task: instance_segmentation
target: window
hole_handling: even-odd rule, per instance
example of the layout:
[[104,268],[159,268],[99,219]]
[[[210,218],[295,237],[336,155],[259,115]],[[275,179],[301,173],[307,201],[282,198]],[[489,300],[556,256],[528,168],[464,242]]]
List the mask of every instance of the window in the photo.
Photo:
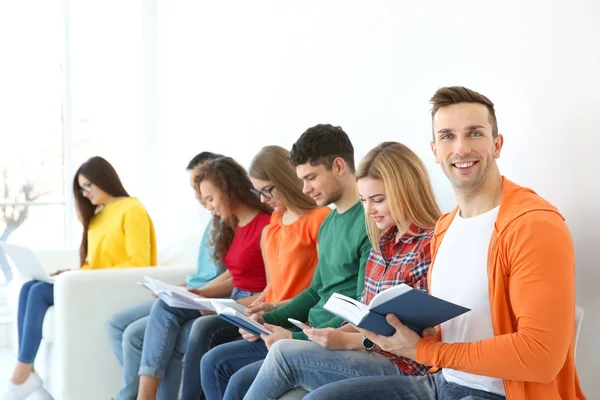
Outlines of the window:
[[[0,38],[12,38],[0,41],[0,51],[4,60],[0,65],[0,148],[0,240],[36,247],[64,246],[65,228],[65,204],[63,172],[62,101],[63,85],[62,72],[63,46],[62,1],[53,0],[38,3],[34,12],[29,4],[22,2],[0,2]],[[0,253],[0,285],[8,282],[12,277],[6,258]]]
[[[156,181],[157,170],[156,107],[156,88],[155,9],[144,2],[64,2],[60,0],[37,2],[35,12],[27,2],[0,2],[0,39],[0,51],[4,61],[0,65],[0,239],[34,248],[77,247],[82,229],[76,218],[71,189],[75,169],[91,156],[100,155],[113,164],[129,193],[141,199],[153,214],[150,204],[158,192]],[[0,253],[0,286],[8,282],[12,275],[5,258]]]

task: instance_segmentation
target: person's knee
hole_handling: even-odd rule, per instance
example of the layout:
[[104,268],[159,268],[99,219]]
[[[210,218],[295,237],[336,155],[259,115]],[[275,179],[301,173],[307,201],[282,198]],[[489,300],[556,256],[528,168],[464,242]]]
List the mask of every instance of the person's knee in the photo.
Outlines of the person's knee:
[[270,351],[278,352],[279,353],[283,355],[284,355],[288,352],[293,351],[298,347],[299,347],[297,342],[300,342],[300,344],[304,344],[304,341],[300,341],[291,339],[283,339],[276,342],[271,346]]
[[204,354],[200,361],[201,371],[216,371],[218,368],[218,362],[223,359],[219,353],[219,349],[220,348],[216,347]]
[[[222,320],[219,316],[213,315],[207,316],[202,316],[195,320],[192,326],[190,333],[190,339],[204,338],[210,342],[214,342],[213,338],[219,336],[223,330],[220,324]],[[226,327],[229,328],[230,324]]]
[[130,349],[134,349],[138,351],[142,351],[144,335],[144,330],[138,328],[138,324],[130,324],[124,329],[122,337],[122,343],[124,350]]
[[173,314],[175,309],[171,307],[163,301],[161,300],[156,300],[153,304],[152,306],[151,313],[166,313]]
[[28,291],[30,290],[32,286],[33,286],[40,282],[33,280],[31,280],[24,283],[21,288],[21,291]]
[[276,342],[272,345],[269,351],[268,355],[273,355],[273,357],[282,358],[284,359],[291,356],[298,354],[304,354],[310,351],[314,344],[313,342],[296,340],[290,339],[284,339]]
[[231,385],[233,389],[237,388],[241,388],[245,386],[244,382],[247,382],[249,379],[246,373],[243,368],[242,369],[233,374],[230,378],[227,386]]
[[241,394],[240,399],[246,393],[254,381],[260,368],[260,364],[254,363],[243,368],[236,372],[229,378],[228,388],[230,385],[232,389]]
[[30,281],[25,282],[22,286],[19,293],[20,299],[21,304],[22,302],[27,301],[28,298],[32,287],[38,282],[34,280],[30,280]]
[[107,331],[109,336],[113,338],[118,338],[122,337],[125,327],[120,322],[120,313],[116,313],[111,316],[106,322],[105,327]]
[[42,282],[36,282],[32,286],[29,291],[29,301],[33,301],[37,303],[45,303],[49,301],[48,296],[48,292],[53,289],[48,288],[46,283]]

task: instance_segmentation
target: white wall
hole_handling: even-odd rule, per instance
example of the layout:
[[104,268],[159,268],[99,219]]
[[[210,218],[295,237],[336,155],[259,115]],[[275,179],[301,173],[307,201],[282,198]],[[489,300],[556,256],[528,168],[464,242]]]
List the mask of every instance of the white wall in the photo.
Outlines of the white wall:
[[163,208],[178,202],[191,203],[183,171],[188,159],[201,150],[218,151],[234,157],[246,165],[262,145],[277,144],[289,147],[306,128],[322,121],[343,126],[355,144],[357,160],[381,140],[403,141],[421,155],[429,166],[440,203],[445,211],[455,204],[452,190],[429,152],[430,124],[428,99],[439,86],[461,84],[484,93],[496,103],[500,129],[506,139],[500,166],[503,173],[520,184],[532,187],[557,206],[565,215],[575,241],[577,261],[577,301],[586,311],[577,360],[583,387],[588,398],[600,397],[600,382],[596,379],[594,360],[600,359],[594,333],[600,329],[600,303],[597,296],[599,251],[600,191],[596,158],[599,146],[600,104],[600,24],[600,3],[594,0],[499,2],[433,0],[420,2],[344,1],[197,2],[191,1],[163,1],[158,4],[159,184]]

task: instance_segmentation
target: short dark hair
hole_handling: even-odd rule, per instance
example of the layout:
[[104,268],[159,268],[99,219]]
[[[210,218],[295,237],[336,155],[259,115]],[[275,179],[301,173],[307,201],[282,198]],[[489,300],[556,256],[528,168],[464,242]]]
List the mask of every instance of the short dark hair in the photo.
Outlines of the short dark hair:
[[319,124],[307,129],[294,144],[290,152],[289,159],[293,167],[309,162],[313,167],[322,164],[329,170],[332,168],[333,162],[338,157],[342,158],[348,165],[352,173],[355,173],[354,154],[354,148],[348,136],[341,127],[328,124]]
[[224,157],[224,156],[216,153],[208,152],[201,152],[192,158],[189,162],[186,168],[187,172],[193,169],[197,166],[207,161],[211,161],[220,158]]
[[[454,104],[463,103],[476,103],[484,105],[488,109],[489,115],[489,121],[492,126],[492,135],[494,138],[498,136],[498,126],[494,108],[494,103],[487,97],[473,90],[460,86],[453,86],[451,87],[443,87],[437,90],[430,100],[432,107],[431,113],[432,119],[440,108]],[[433,138],[435,142],[435,134]]]

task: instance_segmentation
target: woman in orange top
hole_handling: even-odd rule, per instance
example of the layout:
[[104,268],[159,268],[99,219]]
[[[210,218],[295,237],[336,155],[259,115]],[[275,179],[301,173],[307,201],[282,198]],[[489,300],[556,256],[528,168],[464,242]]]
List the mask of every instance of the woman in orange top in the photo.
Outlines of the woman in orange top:
[[253,191],[265,203],[274,209],[265,239],[265,260],[268,285],[255,301],[248,307],[247,314],[268,312],[290,300],[310,285],[318,261],[317,246],[318,231],[322,222],[331,210],[325,207],[318,207],[311,198],[302,192],[303,185],[288,160],[289,151],[279,146],[265,146],[255,157],[249,169],[250,178],[254,187]]

